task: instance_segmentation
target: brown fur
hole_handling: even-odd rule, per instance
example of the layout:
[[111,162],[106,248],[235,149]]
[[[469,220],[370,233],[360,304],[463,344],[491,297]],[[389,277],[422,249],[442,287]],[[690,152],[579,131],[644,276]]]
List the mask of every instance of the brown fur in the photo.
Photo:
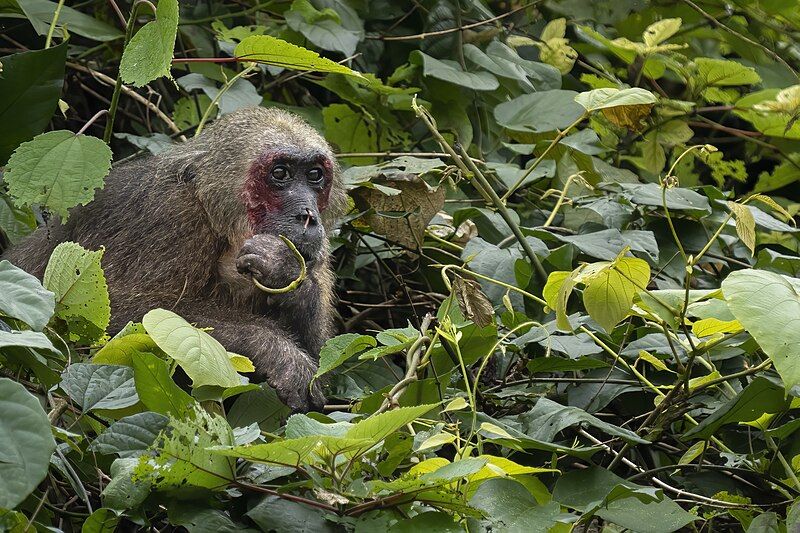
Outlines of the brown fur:
[[[327,245],[309,270],[309,277],[296,291],[285,296],[269,296],[254,288],[250,280],[237,271],[236,259],[251,232],[240,194],[250,165],[259,155],[288,147],[301,147],[316,150],[335,160],[328,144],[312,127],[294,115],[275,109],[247,108],[221,118],[197,138],[173,148],[164,155],[143,157],[114,168],[93,203],[74,209],[64,225],[53,222],[40,229],[5,255],[11,262],[40,277],[53,248],[60,242],[74,241],[89,249],[106,248],[102,263],[109,287],[112,306],[111,333],[155,307],[172,309],[197,326],[214,328],[212,333],[228,350],[250,356],[257,369],[255,380],[267,380],[293,410],[306,410],[324,401],[317,384],[309,393],[309,384],[316,369],[320,346],[332,333],[334,281]],[[344,206],[345,193],[336,176],[323,222],[327,227]],[[286,265],[282,277],[292,276],[298,265],[284,245],[282,250],[260,249],[267,258]]]

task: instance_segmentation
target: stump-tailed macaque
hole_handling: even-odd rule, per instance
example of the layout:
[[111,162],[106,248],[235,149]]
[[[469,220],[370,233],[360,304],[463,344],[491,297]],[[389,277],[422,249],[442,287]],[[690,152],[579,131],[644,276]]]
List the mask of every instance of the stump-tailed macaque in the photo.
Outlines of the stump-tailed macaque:
[[[213,327],[212,333],[228,350],[248,356],[256,367],[255,381],[267,381],[294,412],[320,407],[325,400],[317,382],[309,389],[322,345],[332,333],[333,282],[326,228],[345,205],[345,194],[331,148],[313,128],[294,115],[277,109],[247,108],[223,117],[196,138],[157,156],[140,157],[114,168],[93,202],[74,209],[64,225],[52,221],[5,254],[11,262],[41,277],[52,249],[62,241],[74,241],[91,250],[104,246],[103,266],[112,302],[112,333],[156,306],[173,310],[199,327]],[[270,295],[256,288],[251,278],[270,288],[284,287],[299,276],[300,262],[279,235],[289,238],[306,261],[308,277],[291,293]]]

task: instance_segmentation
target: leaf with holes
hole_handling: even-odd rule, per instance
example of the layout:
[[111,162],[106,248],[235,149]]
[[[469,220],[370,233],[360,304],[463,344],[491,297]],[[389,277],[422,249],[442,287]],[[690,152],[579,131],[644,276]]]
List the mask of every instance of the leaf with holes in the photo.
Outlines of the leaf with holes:
[[92,343],[103,337],[110,320],[110,303],[107,285],[101,265],[103,250],[90,251],[73,242],[65,242],[58,245],[53,252],[46,268],[43,280],[44,286],[55,293],[56,303],[56,316],[67,323],[70,339],[86,343]]

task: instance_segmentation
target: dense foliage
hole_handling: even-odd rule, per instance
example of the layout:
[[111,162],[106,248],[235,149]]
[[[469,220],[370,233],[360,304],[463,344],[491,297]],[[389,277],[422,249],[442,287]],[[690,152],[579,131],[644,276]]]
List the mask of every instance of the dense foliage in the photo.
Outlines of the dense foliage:
[[[7,0],[0,3],[0,166],[0,248],[12,245],[41,224],[58,224],[75,206],[90,202],[113,163],[147,152],[157,153],[201,131],[215,117],[243,106],[277,106],[297,112],[324,133],[337,150],[352,203],[334,239],[342,333],[323,348],[318,376],[329,383],[325,412],[290,416],[270,388],[246,383],[251,364],[169,310],[155,309],[120,332],[107,332],[110,309],[102,252],[66,242],[55,249],[42,282],[6,261],[0,261],[0,522],[5,530],[113,531],[116,527],[200,531],[566,531],[605,527],[609,531],[797,531],[800,526],[800,279],[800,241],[794,219],[800,209],[800,13],[794,0],[530,2],[340,0],[124,1]],[[194,382],[188,390],[171,379],[178,367]]]

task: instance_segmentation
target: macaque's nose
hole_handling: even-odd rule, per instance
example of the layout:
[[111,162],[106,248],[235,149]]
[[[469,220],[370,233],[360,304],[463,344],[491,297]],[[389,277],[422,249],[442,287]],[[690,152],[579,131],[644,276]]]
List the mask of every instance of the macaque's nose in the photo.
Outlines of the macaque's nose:
[[318,225],[318,217],[309,208],[305,208],[304,211],[296,216],[297,220],[303,225],[305,229]]

